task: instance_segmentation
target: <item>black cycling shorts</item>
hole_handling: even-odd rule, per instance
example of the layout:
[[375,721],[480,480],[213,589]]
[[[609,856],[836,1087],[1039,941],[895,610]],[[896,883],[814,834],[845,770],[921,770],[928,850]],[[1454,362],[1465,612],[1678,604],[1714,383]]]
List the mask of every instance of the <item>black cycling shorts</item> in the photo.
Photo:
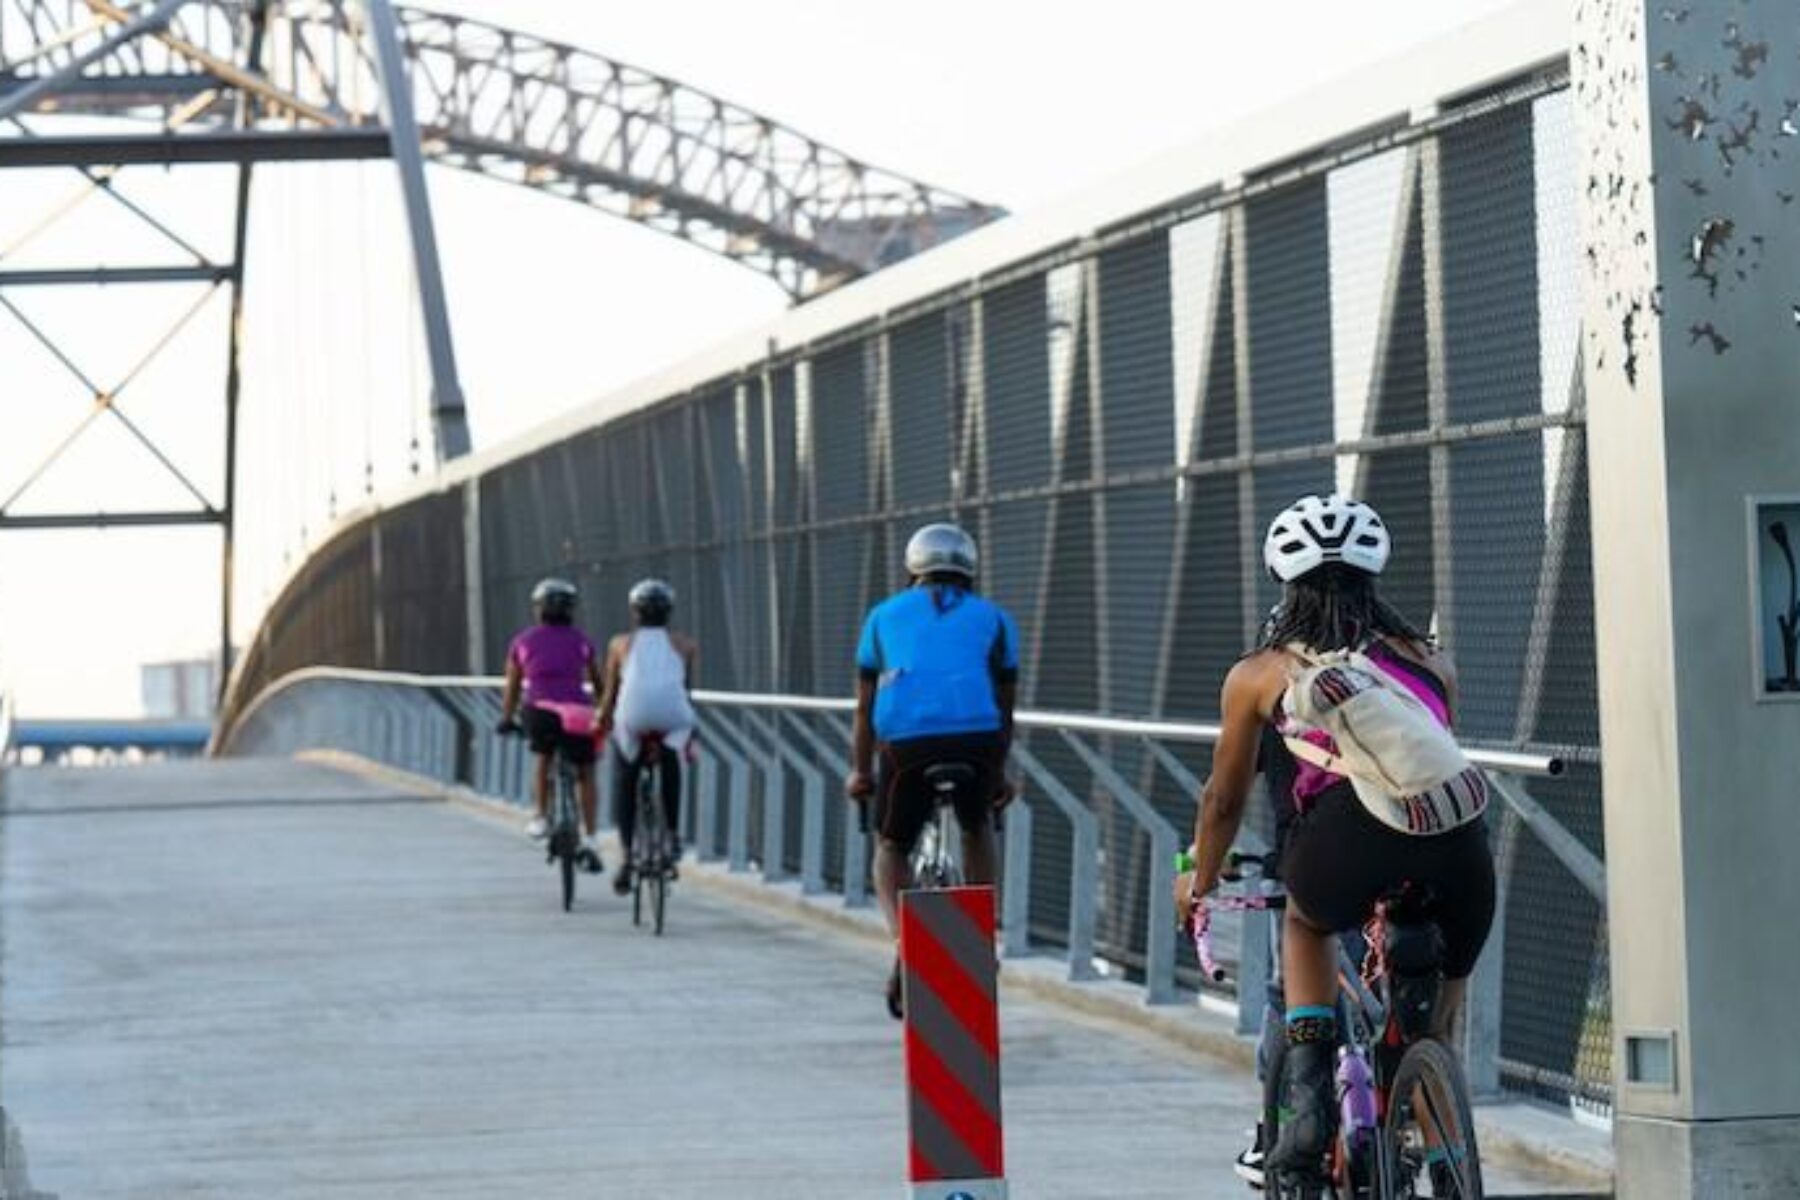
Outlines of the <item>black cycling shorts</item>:
[[1455,981],[1471,974],[1487,938],[1494,917],[1496,898],[1495,875],[1485,819],[1478,819],[1448,833],[1425,836],[1402,834],[1381,823],[1362,806],[1348,781],[1322,792],[1292,826],[1282,858],[1282,876],[1288,893],[1310,923],[1337,933],[1359,928],[1368,920],[1378,901],[1408,883],[1426,900],[1419,912],[1440,926],[1445,942],[1444,977]]
[[956,817],[964,830],[974,830],[992,818],[993,803],[1003,785],[1006,744],[1000,732],[994,732],[918,738],[880,746],[880,770],[873,817],[874,827],[883,839],[910,851],[934,813],[936,796],[924,777],[925,769],[938,764],[965,763],[975,768],[979,775],[976,788],[956,802]]
[[596,748],[593,735],[579,736],[566,732],[560,715],[553,711],[528,706],[522,712],[522,723],[531,750],[538,755],[549,755],[559,750],[572,763],[583,766],[591,764],[596,760]]

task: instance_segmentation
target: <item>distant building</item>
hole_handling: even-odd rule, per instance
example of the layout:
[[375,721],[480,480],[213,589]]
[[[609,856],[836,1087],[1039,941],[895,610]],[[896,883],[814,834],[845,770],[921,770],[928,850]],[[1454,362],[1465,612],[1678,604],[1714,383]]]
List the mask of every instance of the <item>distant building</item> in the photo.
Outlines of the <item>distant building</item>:
[[214,714],[217,689],[217,663],[210,658],[144,664],[141,669],[141,693],[144,716],[153,719],[210,720]]

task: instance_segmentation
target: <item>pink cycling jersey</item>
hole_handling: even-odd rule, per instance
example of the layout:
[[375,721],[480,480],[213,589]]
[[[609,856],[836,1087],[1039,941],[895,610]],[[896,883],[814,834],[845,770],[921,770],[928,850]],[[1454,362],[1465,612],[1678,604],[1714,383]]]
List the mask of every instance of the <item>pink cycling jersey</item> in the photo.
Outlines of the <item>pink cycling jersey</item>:
[[573,626],[540,624],[523,631],[513,639],[508,652],[508,662],[519,667],[524,681],[525,699],[528,704],[580,703],[588,700],[584,684],[596,656],[595,647],[581,630]]

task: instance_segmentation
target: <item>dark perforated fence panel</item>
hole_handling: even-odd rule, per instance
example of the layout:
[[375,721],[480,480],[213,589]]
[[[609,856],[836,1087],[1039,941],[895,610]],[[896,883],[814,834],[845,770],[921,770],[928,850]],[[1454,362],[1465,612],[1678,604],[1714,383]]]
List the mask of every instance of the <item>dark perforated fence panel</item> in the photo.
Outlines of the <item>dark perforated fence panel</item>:
[[[308,564],[265,625],[240,695],[295,666],[319,662],[495,672],[537,577],[568,574],[585,590],[584,620],[599,633],[623,626],[625,590],[643,575],[664,576],[680,591],[679,619],[702,638],[704,684],[719,689],[844,695],[860,614],[899,582],[899,547],[917,524],[954,516],[981,538],[984,587],[1020,619],[1026,700],[1034,708],[1214,719],[1220,683],[1277,596],[1260,567],[1260,533],[1274,511],[1305,491],[1354,490],[1381,508],[1396,538],[1386,591],[1420,626],[1435,625],[1461,661],[1461,727],[1483,743],[1558,751],[1575,765],[1535,794],[1597,852],[1601,836],[1583,415],[1578,389],[1573,126],[1561,80],[1536,77],[1439,114],[1430,126],[1371,136],[1222,194],[1120,219],[1119,231],[1003,270],[737,372],[489,470],[477,479],[482,660],[466,662],[463,488],[398,508],[339,537]],[[1610,1037],[1603,919],[1594,901],[1526,834],[1502,846],[1507,902],[1503,1051],[1512,1084],[1552,1096],[1604,1095]],[[1091,803],[1102,828],[1100,953],[1129,969],[1142,962],[1147,840],[1059,739],[1037,734],[1030,747]],[[1048,804],[1035,807],[1031,932],[1054,943],[1067,935],[1069,827]],[[1179,828],[1191,821],[1194,800],[1134,744],[1104,746],[1115,767]],[[785,868],[798,870],[799,778],[789,771]],[[832,803],[827,876],[841,879],[840,806]],[[760,796],[749,823],[752,855],[765,851]],[[1203,750],[1183,753],[1192,772],[1206,773]]]

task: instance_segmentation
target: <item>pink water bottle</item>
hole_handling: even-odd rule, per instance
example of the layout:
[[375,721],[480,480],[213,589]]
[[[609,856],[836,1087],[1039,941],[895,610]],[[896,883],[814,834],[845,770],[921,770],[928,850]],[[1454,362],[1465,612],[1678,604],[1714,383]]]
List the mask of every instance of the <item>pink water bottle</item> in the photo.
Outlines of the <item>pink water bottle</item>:
[[1339,1048],[1336,1075],[1336,1087],[1340,1108],[1341,1126],[1347,1145],[1354,1146],[1363,1144],[1378,1124],[1372,1075],[1368,1063],[1361,1052],[1354,1047],[1344,1046]]

